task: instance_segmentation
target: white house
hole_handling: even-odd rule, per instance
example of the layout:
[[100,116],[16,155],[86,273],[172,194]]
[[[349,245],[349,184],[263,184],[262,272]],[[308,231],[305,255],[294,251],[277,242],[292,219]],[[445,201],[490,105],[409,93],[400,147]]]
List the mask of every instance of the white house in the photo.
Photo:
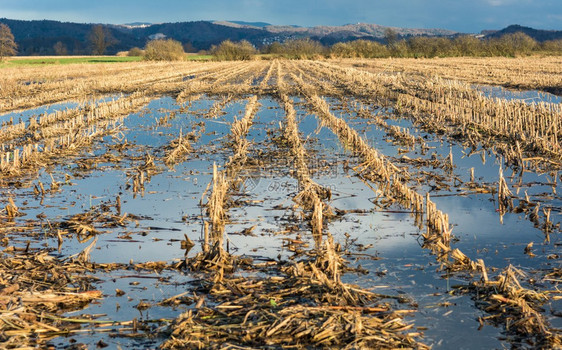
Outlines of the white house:
[[157,33],[150,35],[148,38],[151,40],[156,40],[165,39],[166,37],[166,35],[162,33]]

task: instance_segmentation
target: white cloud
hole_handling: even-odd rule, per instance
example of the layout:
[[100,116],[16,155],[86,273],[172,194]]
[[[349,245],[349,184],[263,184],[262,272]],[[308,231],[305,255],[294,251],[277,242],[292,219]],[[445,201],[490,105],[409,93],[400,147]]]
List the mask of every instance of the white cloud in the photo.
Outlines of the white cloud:
[[555,21],[562,22],[562,14],[548,14],[547,17],[550,20]]

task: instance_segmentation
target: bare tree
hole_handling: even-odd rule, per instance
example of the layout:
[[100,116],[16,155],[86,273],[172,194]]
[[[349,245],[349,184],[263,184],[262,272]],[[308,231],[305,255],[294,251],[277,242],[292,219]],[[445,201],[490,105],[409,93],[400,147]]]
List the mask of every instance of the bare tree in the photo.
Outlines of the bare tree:
[[0,61],[2,61],[4,57],[11,56],[15,55],[17,51],[17,45],[14,40],[14,37],[10,29],[7,25],[0,23]]
[[53,47],[55,54],[59,56],[63,56],[68,54],[68,51],[66,45],[60,41],[58,41]]
[[95,25],[89,35],[89,39],[92,49],[93,55],[103,55],[107,48],[117,43],[117,41],[111,34],[108,30],[101,25]]
[[398,34],[394,29],[387,27],[384,31],[384,37],[386,42],[389,47],[389,48],[393,48],[396,44],[398,40]]

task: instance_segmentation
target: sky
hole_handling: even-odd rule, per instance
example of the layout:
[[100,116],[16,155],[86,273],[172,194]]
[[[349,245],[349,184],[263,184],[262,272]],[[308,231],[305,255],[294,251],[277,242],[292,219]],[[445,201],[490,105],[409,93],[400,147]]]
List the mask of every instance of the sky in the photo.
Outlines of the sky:
[[511,24],[518,24],[539,29],[562,30],[562,0],[362,0],[166,0],[0,0],[0,18],[19,19],[45,19],[85,23],[106,23],[119,24],[135,22],[147,22],[154,23],[205,20],[235,20],[253,22],[265,22],[277,25],[315,26],[320,25],[342,25],[352,23],[373,23],[388,26],[412,28],[441,28],[470,33],[476,33],[486,29],[501,29]]

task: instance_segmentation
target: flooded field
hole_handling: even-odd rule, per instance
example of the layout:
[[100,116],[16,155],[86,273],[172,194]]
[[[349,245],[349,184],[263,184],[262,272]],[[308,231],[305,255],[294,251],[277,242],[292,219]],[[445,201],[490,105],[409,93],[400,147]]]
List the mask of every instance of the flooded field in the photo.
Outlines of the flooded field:
[[0,97],[1,195],[1,348],[231,348],[418,348],[422,349],[559,348],[562,344],[562,276],[560,224],[562,217],[561,152],[562,112],[559,96],[536,91],[518,91],[439,78],[420,79],[418,75],[374,73],[329,61],[276,61],[158,64],[128,64],[112,71],[67,71],[68,80],[54,81],[58,71],[18,73],[4,80],[5,91]]

